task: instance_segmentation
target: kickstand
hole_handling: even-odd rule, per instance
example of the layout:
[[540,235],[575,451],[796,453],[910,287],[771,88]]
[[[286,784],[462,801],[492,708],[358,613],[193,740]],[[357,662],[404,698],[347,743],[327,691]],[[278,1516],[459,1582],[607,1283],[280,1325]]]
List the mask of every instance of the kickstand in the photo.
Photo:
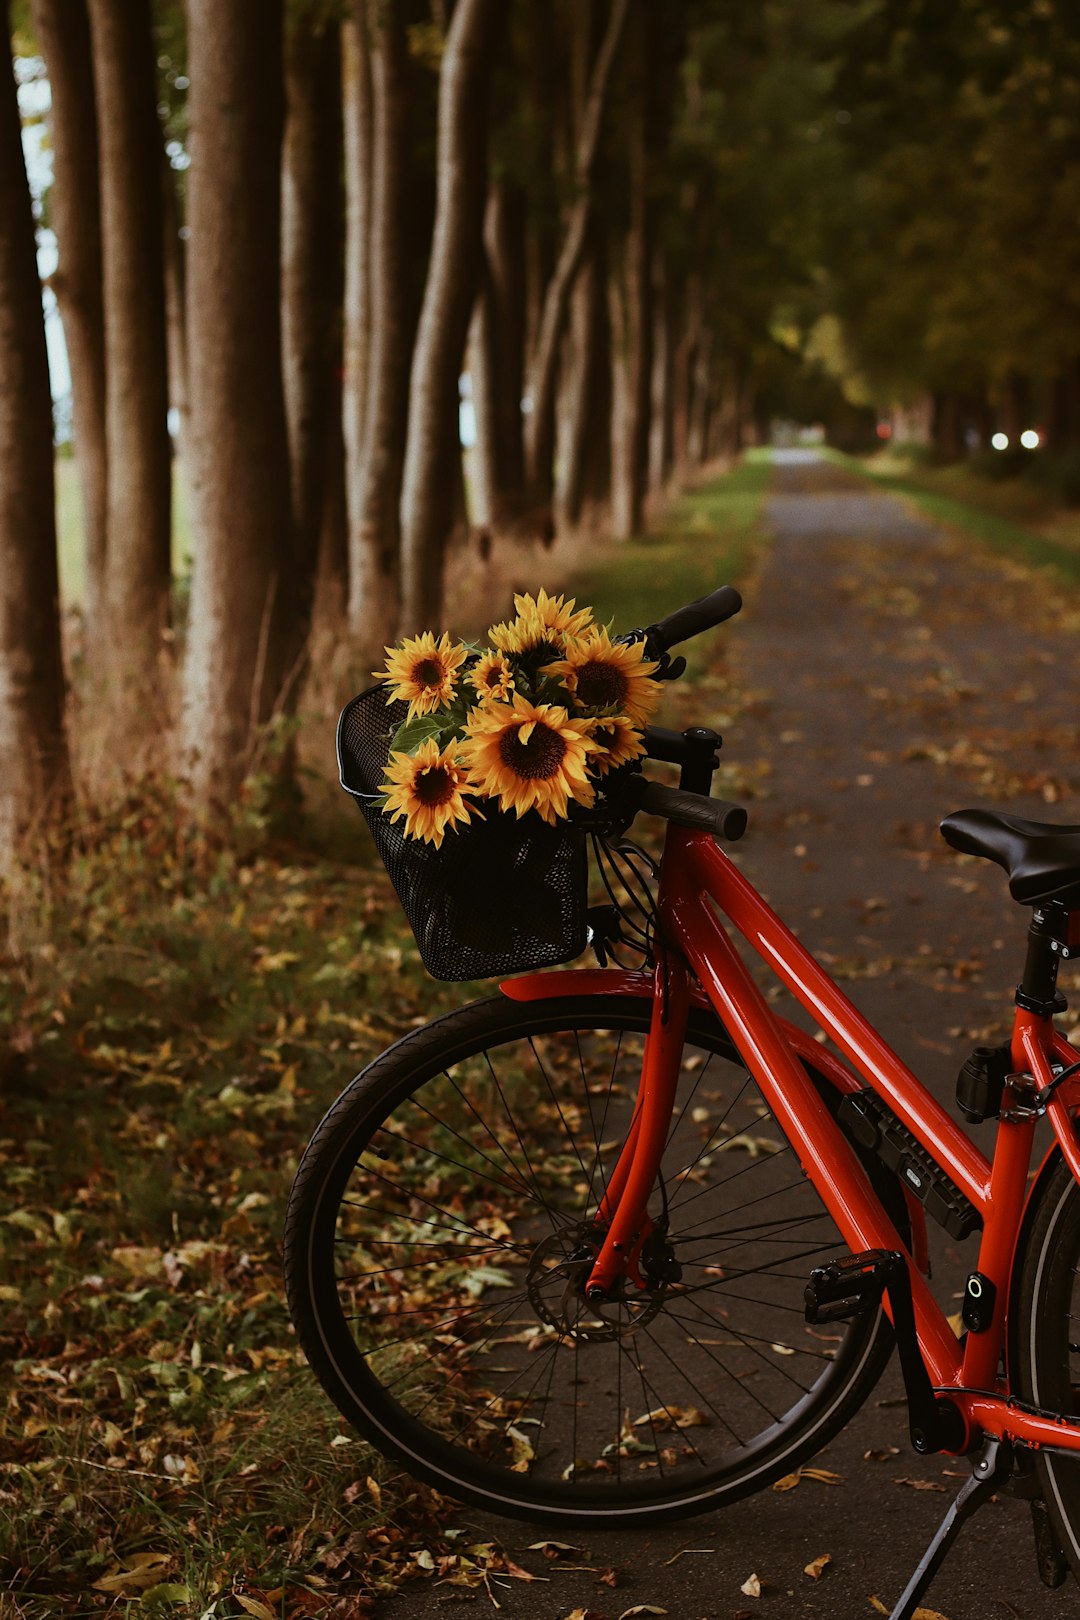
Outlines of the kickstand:
[[919,1600],[923,1596],[964,1524],[1006,1481],[1012,1469],[1012,1450],[996,1438],[987,1438],[974,1459],[972,1477],[963,1486],[928,1546],[905,1590],[890,1616],[890,1620],[913,1620]]

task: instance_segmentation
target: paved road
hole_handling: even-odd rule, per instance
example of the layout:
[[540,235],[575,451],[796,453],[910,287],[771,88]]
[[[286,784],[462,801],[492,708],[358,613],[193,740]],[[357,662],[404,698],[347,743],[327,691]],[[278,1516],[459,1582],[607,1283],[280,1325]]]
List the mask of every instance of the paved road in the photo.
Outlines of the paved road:
[[[753,700],[728,738],[725,758],[764,788],[739,858],[749,874],[935,1094],[950,1102],[956,1071],[974,1043],[1003,1033],[1022,958],[1026,915],[1011,903],[997,867],[957,861],[935,832],[942,814],[970,804],[1000,803],[1038,819],[1080,821],[1080,738],[1076,676],[1080,612],[1062,606],[1051,586],[930,527],[899,502],[811,455],[780,453],[769,517],[775,540],[732,638],[736,664]],[[635,1604],[652,1604],[683,1620],[763,1614],[779,1617],[871,1615],[871,1593],[891,1605],[962,1478],[962,1465],[920,1459],[908,1449],[898,1376],[892,1368],[869,1405],[817,1461],[844,1481],[764,1494],[718,1514],[646,1536],[587,1536],[587,1554],[572,1561],[620,1572],[615,1590],[580,1570],[563,1573],[524,1549],[545,1532],[467,1512],[461,1519],[479,1539],[497,1539],[521,1563],[550,1580],[499,1592],[504,1620],[555,1620],[579,1607],[613,1619]],[[948,1620],[1053,1620],[1078,1611],[1075,1587],[1049,1592],[1037,1581],[1027,1506],[1006,1499],[990,1505],[968,1528],[925,1601]],[[974,1255],[934,1232],[935,1290],[952,1311]],[[384,1609],[422,1619],[447,1613],[448,1589],[415,1583]],[[817,1583],[804,1576],[804,1565],[826,1552],[833,1563]],[[754,1572],[768,1583],[761,1598],[745,1597],[739,1587]]]

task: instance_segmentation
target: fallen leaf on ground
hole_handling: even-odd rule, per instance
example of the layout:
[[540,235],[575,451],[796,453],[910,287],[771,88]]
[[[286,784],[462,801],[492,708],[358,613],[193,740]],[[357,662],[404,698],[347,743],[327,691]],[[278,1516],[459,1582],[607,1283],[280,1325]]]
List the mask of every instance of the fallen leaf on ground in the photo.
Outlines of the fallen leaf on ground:
[[946,1492],[948,1488],[938,1481],[909,1478],[898,1478],[895,1483],[922,1491]]
[[785,1492],[796,1488],[803,1479],[811,1479],[830,1486],[835,1486],[844,1482],[844,1476],[824,1469],[812,1467],[804,1467],[791,1474],[786,1475],[774,1482],[771,1488],[775,1492]]
[[744,1595],[756,1598],[760,1598],[765,1584],[756,1573],[752,1573],[745,1582],[741,1585],[740,1590]]
[[137,1590],[157,1584],[162,1573],[173,1561],[172,1556],[164,1552],[144,1552],[132,1555],[126,1562],[126,1568],[116,1570],[93,1583],[94,1589],[110,1592],[123,1592],[127,1590]]
[[888,1616],[890,1611],[882,1601],[875,1595],[870,1595],[868,1600],[874,1611],[880,1614]]
[[543,1540],[529,1545],[527,1550],[541,1551],[546,1558],[553,1559],[581,1555],[584,1549],[579,1546],[572,1545],[550,1540]]
[[646,1604],[632,1606],[624,1611],[617,1620],[632,1620],[632,1617],[643,1615],[667,1615],[669,1611],[657,1606]]
[[258,1620],[276,1620],[273,1611],[262,1601],[243,1594],[234,1594],[236,1600],[247,1613],[253,1616]]
[[814,1559],[804,1567],[804,1574],[817,1581],[832,1561],[832,1554],[825,1553]]

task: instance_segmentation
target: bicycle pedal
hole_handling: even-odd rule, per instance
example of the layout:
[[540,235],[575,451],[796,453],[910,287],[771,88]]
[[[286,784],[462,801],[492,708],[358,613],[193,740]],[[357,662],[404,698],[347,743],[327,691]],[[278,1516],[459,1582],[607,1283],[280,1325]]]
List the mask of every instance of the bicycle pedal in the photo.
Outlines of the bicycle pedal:
[[878,1306],[891,1277],[895,1275],[898,1256],[895,1251],[877,1249],[855,1254],[846,1255],[813,1270],[804,1292],[806,1322],[818,1324],[851,1319]]

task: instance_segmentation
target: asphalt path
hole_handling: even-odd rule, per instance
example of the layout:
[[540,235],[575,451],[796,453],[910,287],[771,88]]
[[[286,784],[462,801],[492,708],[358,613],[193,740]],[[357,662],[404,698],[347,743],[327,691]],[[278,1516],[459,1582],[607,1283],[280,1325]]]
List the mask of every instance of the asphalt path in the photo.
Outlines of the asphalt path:
[[[780,452],[769,511],[773,541],[740,620],[727,629],[746,702],[724,754],[759,789],[738,862],[936,1097],[952,1107],[956,1072],[973,1045],[1006,1033],[1028,915],[1009,900],[1003,874],[991,864],[956,858],[939,838],[936,823],[950,810],[987,803],[1044,821],[1080,822],[1080,720],[1077,671],[1080,611],[1047,577],[985,555],[966,539],[937,530],[900,502],[811,453]],[[849,1429],[814,1460],[835,1482],[804,1477],[796,1488],[764,1493],[723,1511],[651,1533],[558,1536],[581,1547],[555,1560],[528,1548],[551,1533],[464,1509],[457,1522],[473,1541],[495,1541],[538,1580],[465,1592],[415,1580],[376,1610],[423,1619],[452,1612],[459,1600],[508,1620],[561,1620],[576,1609],[612,1620],[641,1605],[686,1620],[870,1615],[890,1608],[968,1471],[961,1461],[920,1457],[910,1450],[896,1360]],[[1028,1504],[1003,1495],[970,1522],[923,1603],[945,1620],[1051,1620],[1080,1611],[1073,1582],[1051,1592],[1037,1578]],[[956,1312],[976,1241],[958,1245],[932,1226],[933,1290],[948,1312]],[[830,1561],[816,1580],[805,1567],[826,1554]],[[989,1152],[991,1126],[972,1129]]]

